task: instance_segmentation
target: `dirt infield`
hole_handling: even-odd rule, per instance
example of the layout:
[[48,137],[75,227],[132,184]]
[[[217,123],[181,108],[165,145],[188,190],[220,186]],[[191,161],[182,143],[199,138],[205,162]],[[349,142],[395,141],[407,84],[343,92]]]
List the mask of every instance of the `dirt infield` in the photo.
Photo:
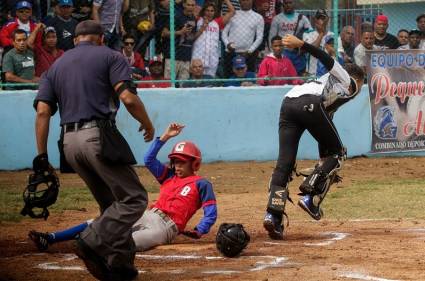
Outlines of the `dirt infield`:
[[[267,195],[266,187],[274,162],[245,162],[240,163],[215,163],[202,166],[202,172],[214,185],[219,206],[219,218],[211,233],[196,241],[183,237],[178,237],[175,244],[163,246],[137,255],[136,264],[140,272],[138,280],[313,280],[366,280],[379,281],[402,280],[425,280],[425,219],[399,218],[336,219],[329,215],[319,222],[312,221],[299,207],[288,205],[289,224],[284,241],[271,241],[261,227]],[[70,226],[97,215],[94,203],[92,209],[76,211],[66,211],[61,214],[54,213],[46,222],[26,219],[18,223],[0,223],[0,280],[94,280],[74,254],[72,242],[52,245],[46,253],[39,253],[26,237],[29,229],[52,231]],[[425,179],[425,158],[395,158],[367,159],[361,158],[348,160],[341,174],[344,179],[339,188],[347,188],[360,180],[371,179],[378,181]],[[251,236],[251,242],[240,258],[231,259],[221,257],[215,248],[214,240],[218,225],[223,222],[238,222],[244,225]],[[142,168],[138,170],[144,184],[154,185],[154,179]],[[13,173],[0,173],[0,180],[19,178],[27,172]],[[66,188],[67,183],[80,181],[76,176],[62,177],[62,187]],[[296,190],[301,179],[297,178],[291,185],[292,198],[297,201]],[[299,168],[312,166],[313,161],[300,161]],[[189,224],[195,225],[201,215],[201,211]],[[396,198],[388,205],[397,204]],[[152,194],[150,198],[155,199],[156,194]]]

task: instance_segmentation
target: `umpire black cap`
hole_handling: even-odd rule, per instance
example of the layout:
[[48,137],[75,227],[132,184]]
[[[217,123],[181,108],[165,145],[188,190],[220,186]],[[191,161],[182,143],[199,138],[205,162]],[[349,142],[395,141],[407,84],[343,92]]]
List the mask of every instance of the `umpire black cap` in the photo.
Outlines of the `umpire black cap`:
[[76,27],[75,32],[75,36],[84,35],[102,35],[103,33],[103,29],[101,25],[97,22],[93,20],[87,20],[80,22]]

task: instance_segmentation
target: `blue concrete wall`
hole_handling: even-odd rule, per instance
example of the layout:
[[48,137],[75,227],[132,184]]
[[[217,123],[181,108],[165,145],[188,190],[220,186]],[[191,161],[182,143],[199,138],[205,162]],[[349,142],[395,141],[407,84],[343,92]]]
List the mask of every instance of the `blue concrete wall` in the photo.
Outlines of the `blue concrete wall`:
[[[268,160],[275,160],[278,149],[278,116],[283,97],[290,87],[278,87],[224,88],[145,90],[139,94],[150,114],[158,137],[170,122],[175,121],[188,125],[176,140],[193,140],[201,148],[205,162],[217,161]],[[8,92],[4,91],[0,93],[0,103],[3,107],[0,116],[0,169],[10,170],[30,167],[32,159],[36,154],[34,131],[35,112],[32,107],[35,92],[31,91]],[[335,116],[335,122],[344,143],[348,148],[349,157],[368,153],[370,146],[370,110],[367,87],[364,87],[359,97],[342,108]],[[138,163],[143,164],[143,154],[149,145],[143,142],[143,137],[138,131],[138,125],[122,106],[117,117],[118,126],[128,141],[136,156]],[[57,140],[59,136],[59,119],[57,113],[52,120],[48,146],[50,160],[54,166],[58,166]],[[302,138],[298,153],[300,159],[315,159],[317,155],[317,145],[310,135],[306,135]],[[170,141],[160,153],[159,159],[165,161],[167,155],[175,141]]]
[[411,3],[393,4],[388,4],[382,5],[382,9],[384,14],[388,16],[389,20],[389,25],[388,32],[396,36],[398,31],[401,29],[405,29],[409,30],[413,29],[417,29],[416,20],[417,16],[425,12],[425,1],[420,2]]

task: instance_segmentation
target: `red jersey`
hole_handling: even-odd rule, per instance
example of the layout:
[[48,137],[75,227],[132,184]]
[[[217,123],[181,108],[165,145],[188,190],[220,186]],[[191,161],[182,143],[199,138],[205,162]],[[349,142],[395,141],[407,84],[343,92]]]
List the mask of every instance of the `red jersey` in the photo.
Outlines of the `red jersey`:
[[152,144],[144,157],[145,165],[161,184],[159,197],[153,206],[159,209],[170,217],[177,226],[180,232],[184,231],[187,223],[199,208],[203,208],[204,212],[204,216],[196,226],[196,230],[202,234],[208,233],[211,226],[215,223],[217,216],[216,200],[211,183],[202,177],[195,175],[183,178],[180,178],[174,175],[174,171],[156,159],[156,155],[164,143],[157,138]]

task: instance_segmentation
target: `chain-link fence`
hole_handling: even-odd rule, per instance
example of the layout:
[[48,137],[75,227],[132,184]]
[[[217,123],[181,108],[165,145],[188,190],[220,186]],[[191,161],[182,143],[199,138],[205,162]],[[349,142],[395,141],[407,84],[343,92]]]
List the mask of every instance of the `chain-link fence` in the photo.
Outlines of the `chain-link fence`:
[[[307,42],[323,49],[343,64],[353,62],[365,66],[365,50],[377,48],[415,48],[416,44],[410,45],[410,37],[419,41],[419,48],[425,48],[425,16],[421,17],[425,1],[405,1],[401,4],[396,3],[373,5],[364,0],[336,0],[308,1],[280,0],[219,0],[215,1],[195,0],[109,0],[122,4],[122,9],[116,10],[122,17],[123,26],[113,35],[118,39],[112,47],[116,48],[126,56],[133,69],[133,77],[140,88],[165,87],[193,87],[269,85],[300,84],[305,79],[323,75],[327,70],[314,58],[298,50],[284,49],[280,39],[288,34],[292,34]],[[34,6],[32,18],[36,21],[42,20],[49,14],[61,14],[60,9],[53,8],[55,1],[30,0]],[[72,17],[80,21],[91,17],[92,0],[74,0],[74,10]],[[4,22],[9,14],[9,21],[13,19],[15,1],[1,1],[0,6]],[[5,51],[14,47],[2,45]],[[2,75],[4,83],[9,81]]]

